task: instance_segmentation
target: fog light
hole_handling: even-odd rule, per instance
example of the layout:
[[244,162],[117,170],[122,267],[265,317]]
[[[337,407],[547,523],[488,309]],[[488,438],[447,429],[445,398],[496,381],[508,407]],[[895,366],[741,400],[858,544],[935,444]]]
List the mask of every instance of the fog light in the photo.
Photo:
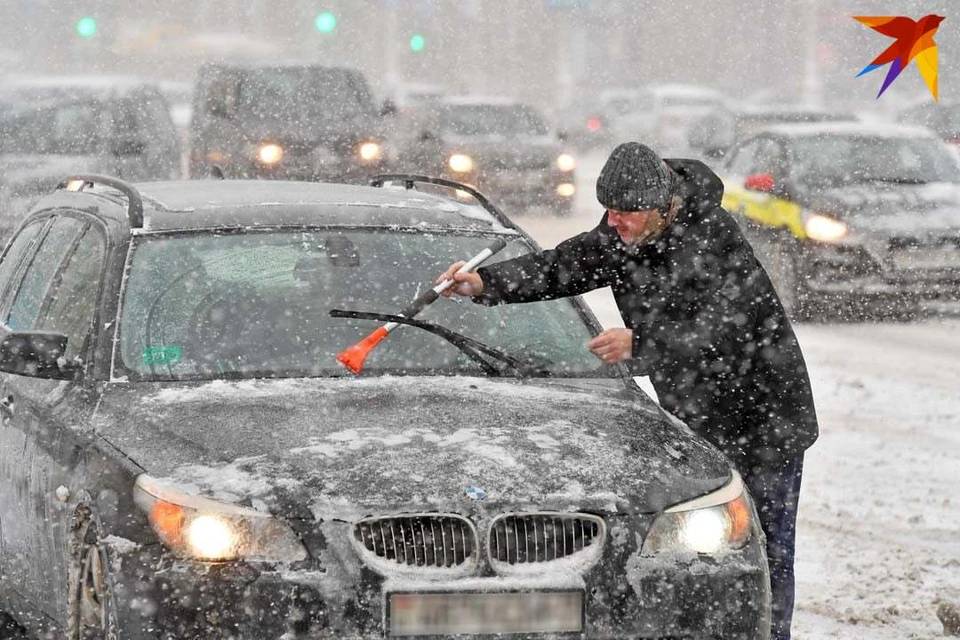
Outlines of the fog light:
[[210,515],[202,515],[192,520],[188,526],[186,533],[187,542],[200,558],[213,560],[220,559],[228,559],[236,556],[238,542],[238,538],[231,525],[221,518]]
[[556,188],[556,193],[561,197],[568,198],[573,196],[576,192],[576,188],[574,184],[570,183],[560,183]]
[[576,167],[576,160],[571,154],[563,153],[558,156],[556,163],[558,169],[563,172],[568,172],[573,171]]
[[382,156],[381,146],[375,142],[365,142],[360,145],[359,150],[359,154],[362,160],[369,162],[379,160]]
[[265,144],[259,148],[257,156],[261,163],[270,165],[278,163],[281,159],[283,155],[283,148],[276,144]]
[[451,170],[458,173],[468,173],[473,170],[474,166],[473,160],[469,155],[461,154],[452,154],[448,161],[448,165]]

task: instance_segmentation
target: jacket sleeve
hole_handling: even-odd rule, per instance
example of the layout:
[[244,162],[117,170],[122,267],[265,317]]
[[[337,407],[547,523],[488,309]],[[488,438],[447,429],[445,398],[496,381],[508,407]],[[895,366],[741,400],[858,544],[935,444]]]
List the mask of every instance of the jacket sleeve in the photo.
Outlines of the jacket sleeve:
[[724,361],[730,362],[742,355],[742,350],[755,338],[749,334],[754,327],[757,305],[764,295],[775,295],[771,287],[762,285],[766,278],[750,247],[732,220],[723,210],[716,210],[713,217],[720,224],[709,224],[683,239],[687,244],[682,255],[682,262],[674,265],[670,292],[664,303],[654,308],[643,324],[646,330],[634,334],[633,361],[629,368],[637,375],[646,375],[665,365],[686,363],[685,368],[694,363],[699,367],[722,366]]
[[602,240],[598,231],[594,229],[571,238],[561,243],[554,249],[529,254],[510,260],[482,267],[477,270],[484,284],[483,293],[472,297],[474,302],[490,306],[497,304],[538,301],[578,295],[610,284],[609,271],[606,267],[603,252],[610,249],[602,246]]

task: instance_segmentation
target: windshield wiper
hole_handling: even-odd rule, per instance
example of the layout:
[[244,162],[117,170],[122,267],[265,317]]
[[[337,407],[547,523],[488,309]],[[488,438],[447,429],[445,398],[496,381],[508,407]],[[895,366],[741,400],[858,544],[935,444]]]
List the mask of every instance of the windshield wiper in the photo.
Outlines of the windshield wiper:
[[525,362],[500,350],[436,324],[417,320],[398,315],[338,309],[331,309],[328,314],[332,317],[378,320],[413,326],[442,337],[451,343],[476,362],[486,374],[495,377],[502,375],[502,371],[491,365],[481,354],[486,355],[505,364],[522,376],[534,374],[550,374],[546,367],[549,362],[538,364]]

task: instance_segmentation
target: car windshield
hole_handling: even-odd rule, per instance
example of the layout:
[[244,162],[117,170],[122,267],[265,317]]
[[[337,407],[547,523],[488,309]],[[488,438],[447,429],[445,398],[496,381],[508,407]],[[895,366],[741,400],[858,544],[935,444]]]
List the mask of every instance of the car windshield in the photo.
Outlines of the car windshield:
[[[135,240],[122,307],[118,370],[133,379],[206,379],[240,377],[347,376],[335,357],[382,325],[381,321],[329,317],[333,308],[396,314],[433,283],[433,279],[456,259],[468,259],[490,244],[490,237],[369,230],[302,230],[140,236]],[[440,299],[417,316],[417,320],[436,323],[540,368],[535,375],[570,376],[614,375],[584,348],[592,333],[570,299],[488,307],[454,297]],[[414,327],[400,326],[371,353],[363,366],[363,373],[483,375],[481,364],[443,337]],[[493,261],[530,252],[526,243],[514,239]]]
[[372,97],[366,85],[348,70],[332,68],[273,68],[256,70],[244,76],[238,91],[238,111],[265,120],[301,119],[318,120],[329,118],[341,119],[352,116],[373,114],[374,108]]
[[94,102],[63,102],[44,101],[40,102],[12,102],[0,103],[0,153],[86,155],[98,153],[100,144],[98,128],[100,105]]
[[943,141],[927,138],[917,138],[873,136],[817,136],[797,139],[793,145],[794,164],[793,177],[800,183],[816,185],[836,185],[881,182],[899,183],[960,182],[960,166]]
[[456,135],[471,136],[548,135],[549,127],[540,115],[532,108],[522,105],[449,105],[442,108],[440,122],[442,130]]

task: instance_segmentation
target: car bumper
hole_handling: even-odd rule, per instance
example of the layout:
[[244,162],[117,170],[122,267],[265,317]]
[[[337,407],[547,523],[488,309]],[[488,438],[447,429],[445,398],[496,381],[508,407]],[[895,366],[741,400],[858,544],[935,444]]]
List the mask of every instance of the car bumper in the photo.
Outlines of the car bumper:
[[934,298],[960,299],[960,249],[953,258],[948,254],[938,258],[920,257],[913,263],[899,258],[892,252],[872,252],[861,246],[835,246],[819,244],[806,247],[803,253],[803,266],[804,282],[809,291],[825,296],[839,297],[856,296],[893,296],[917,299]]
[[[763,640],[769,637],[769,580],[761,536],[754,536],[743,549],[714,558],[690,557],[679,558],[641,557],[638,535],[616,533],[616,526],[600,563],[584,575],[547,572],[521,578],[476,577],[440,582],[408,577],[384,577],[363,566],[349,544],[326,544],[322,569],[318,564],[292,568],[263,568],[240,563],[212,565],[174,559],[156,547],[111,558],[115,589],[114,600],[121,636],[133,640],[176,637],[237,638],[383,638],[388,624],[387,598],[391,592],[427,590],[433,592],[578,590],[583,592],[583,632],[549,636],[561,638],[658,638]],[[531,636],[486,636],[479,634],[470,637],[535,637]]]

